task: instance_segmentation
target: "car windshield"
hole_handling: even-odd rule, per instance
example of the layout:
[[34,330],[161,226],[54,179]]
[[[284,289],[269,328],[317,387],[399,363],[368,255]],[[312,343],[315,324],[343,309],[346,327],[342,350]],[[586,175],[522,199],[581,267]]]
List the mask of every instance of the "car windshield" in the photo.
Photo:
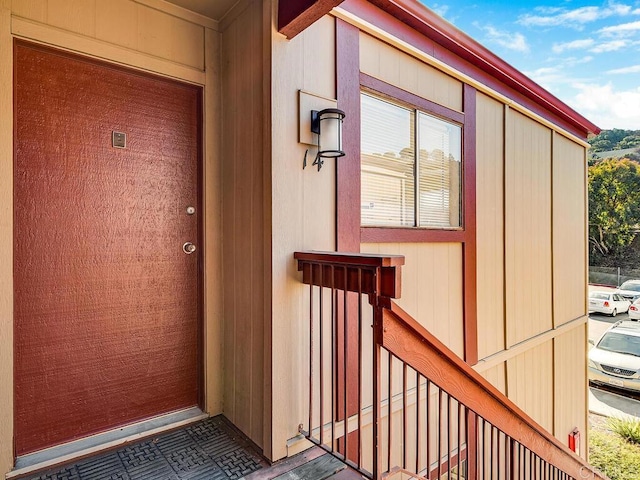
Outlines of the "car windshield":
[[631,282],[627,281],[629,282],[625,282],[618,288],[621,290],[633,291],[640,292],[640,283],[635,282]]
[[597,348],[614,352],[632,355],[636,356],[640,356],[640,337],[631,335],[627,335],[614,332],[607,332],[598,343]]
[[599,293],[595,292],[597,293],[592,293],[590,294],[590,298],[604,300],[608,300],[609,298],[609,294],[603,293]]

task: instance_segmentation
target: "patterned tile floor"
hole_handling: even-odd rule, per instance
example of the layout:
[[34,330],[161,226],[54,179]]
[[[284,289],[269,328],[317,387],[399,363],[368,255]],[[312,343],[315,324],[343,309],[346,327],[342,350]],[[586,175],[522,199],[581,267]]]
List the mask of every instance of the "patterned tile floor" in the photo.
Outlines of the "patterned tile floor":
[[183,479],[196,480],[232,480],[239,479],[267,465],[253,445],[231,426],[223,417],[219,416],[201,421],[177,431],[170,432],[96,457],[88,458],[62,468],[32,476],[27,480],[179,480]]

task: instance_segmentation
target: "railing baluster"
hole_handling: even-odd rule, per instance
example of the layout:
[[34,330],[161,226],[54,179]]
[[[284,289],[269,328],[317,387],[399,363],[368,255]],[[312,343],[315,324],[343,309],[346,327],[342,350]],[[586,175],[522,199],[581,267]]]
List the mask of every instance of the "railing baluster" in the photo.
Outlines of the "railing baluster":
[[314,356],[313,341],[314,323],[313,294],[314,286],[313,277],[314,279],[313,270],[313,264],[305,264],[309,266],[311,278],[311,282],[309,286],[310,294],[310,318],[309,341],[310,354],[309,373],[309,418],[308,429],[309,436],[313,436],[313,397],[314,393],[313,384],[313,366]]
[[442,415],[442,401],[443,393],[442,389],[438,387],[438,402],[437,425],[437,462],[438,480],[442,477]]
[[490,480],[494,480],[494,467],[497,462],[496,459],[495,454],[495,450],[494,446],[495,442],[495,429],[491,424],[490,429],[491,434],[490,437],[490,454],[491,464],[490,468],[491,468]]
[[331,447],[332,451],[336,451],[336,435],[335,428],[337,409],[337,397],[338,393],[336,368],[338,363],[337,358],[337,326],[336,322],[338,317],[337,312],[337,291],[335,287],[335,266],[331,264],[331,300],[332,304],[331,311],[331,336],[332,340],[331,351],[331,367],[332,381],[331,404]]
[[425,394],[426,398],[426,455],[426,466],[427,474],[430,475],[431,469],[431,451],[430,446],[431,418],[431,412],[430,403],[431,403],[430,386],[431,382],[427,377],[426,382],[426,390]]
[[421,450],[420,439],[421,435],[420,424],[420,412],[421,398],[420,394],[421,386],[421,377],[420,373],[416,369],[416,429],[415,427],[416,435],[416,451],[415,472],[418,473],[421,471],[420,466],[420,454]]
[[462,404],[458,401],[457,422],[457,477],[460,478],[461,474],[462,442],[461,444],[462,432],[462,423],[461,419],[464,413]]
[[358,413],[358,456],[357,463],[358,469],[361,469],[362,457],[362,346],[363,342],[362,315],[362,269],[358,269],[358,339],[357,337],[358,345],[358,389],[357,393]]
[[387,402],[388,406],[387,411],[387,423],[388,427],[387,446],[387,472],[392,468],[392,453],[391,446],[393,442],[392,427],[393,410],[392,399],[392,392],[393,374],[392,370],[393,366],[393,361],[392,354],[388,352],[388,383]]
[[344,454],[344,458],[348,460],[348,418],[349,420],[348,403],[348,354],[349,345],[348,338],[348,293],[347,289],[348,283],[348,268],[345,266],[344,273],[344,279],[345,291],[343,297],[343,360],[344,384],[343,388],[344,392],[344,413],[343,417],[344,427],[343,440]]
[[451,418],[451,398],[448,394],[446,395],[447,401],[447,416],[446,420],[447,430],[447,470],[448,478],[450,478],[451,470],[451,429],[452,425]]
[[320,270],[319,305],[319,391],[320,399],[319,408],[320,430],[319,436],[321,445],[324,445],[324,366],[324,307],[324,294],[324,266],[320,265]]
[[402,400],[403,408],[402,417],[403,421],[402,426],[403,435],[402,450],[402,461],[403,469],[406,469],[408,464],[407,457],[407,431],[408,427],[407,414],[407,391],[408,387],[407,380],[407,365],[403,362],[402,394]]

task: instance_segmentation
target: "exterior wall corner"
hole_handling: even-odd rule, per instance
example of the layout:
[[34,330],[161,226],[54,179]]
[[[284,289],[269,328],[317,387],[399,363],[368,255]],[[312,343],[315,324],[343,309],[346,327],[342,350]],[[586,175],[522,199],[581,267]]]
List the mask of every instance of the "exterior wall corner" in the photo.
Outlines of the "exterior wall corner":
[[11,0],[0,0],[0,110],[2,118],[0,122],[0,386],[0,459],[0,474],[7,472],[13,467],[13,48],[11,32]]

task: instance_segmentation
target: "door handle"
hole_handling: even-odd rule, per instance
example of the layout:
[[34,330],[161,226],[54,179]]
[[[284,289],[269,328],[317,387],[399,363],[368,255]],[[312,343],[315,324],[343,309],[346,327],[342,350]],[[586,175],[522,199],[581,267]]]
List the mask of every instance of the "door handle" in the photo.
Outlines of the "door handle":
[[196,251],[196,247],[193,243],[189,242],[185,242],[183,245],[182,249],[185,254],[191,254],[195,252]]

